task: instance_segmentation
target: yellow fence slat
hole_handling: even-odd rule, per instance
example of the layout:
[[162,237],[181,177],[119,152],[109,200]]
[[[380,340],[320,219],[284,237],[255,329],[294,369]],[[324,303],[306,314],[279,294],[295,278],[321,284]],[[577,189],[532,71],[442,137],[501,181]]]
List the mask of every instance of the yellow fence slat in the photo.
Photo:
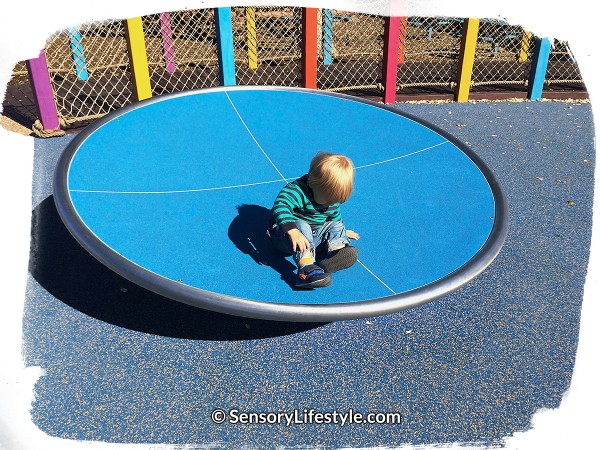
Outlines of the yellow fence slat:
[[247,35],[247,40],[248,62],[250,69],[257,69],[258,65],[257,46],[256,19],[256,15],[255,8],[247,7],[245,10],[246,21]]
[[134,88],[136,97],[138,101],[152,97],[152,93],[149,72],[143,28],[142,20],[141,16],[125,20],[125,28]]
[[455,100],[459,102],[464,102],[468,101],[474,63],[479,25],[479,19],[467,18],[463,24],[463,29],[460,53],[457,76],[457,86],[455,96]]

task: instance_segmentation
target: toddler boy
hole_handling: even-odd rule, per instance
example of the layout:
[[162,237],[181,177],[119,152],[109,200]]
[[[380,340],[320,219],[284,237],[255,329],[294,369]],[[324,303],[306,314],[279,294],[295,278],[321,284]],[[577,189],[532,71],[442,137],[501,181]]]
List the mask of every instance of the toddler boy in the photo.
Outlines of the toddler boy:
[[[311,161],[309,173],[286,185],[277,196],[272,209],[272,224],[268,233],[275,248],[285,253],[292,254],[298,267],[298,277],[296,288],[315,288],[331,285],[331,273],[350,267],[357,261],[358,253],[356,247],[350,246],[349,239],[359,239],[359,234],[345,228],[340,211],[340,204],[348,200],[353,190],[354,168],[350,159],[343,155],[320,152]],[[327,251],[324,258],[317,262],[317,248]]]

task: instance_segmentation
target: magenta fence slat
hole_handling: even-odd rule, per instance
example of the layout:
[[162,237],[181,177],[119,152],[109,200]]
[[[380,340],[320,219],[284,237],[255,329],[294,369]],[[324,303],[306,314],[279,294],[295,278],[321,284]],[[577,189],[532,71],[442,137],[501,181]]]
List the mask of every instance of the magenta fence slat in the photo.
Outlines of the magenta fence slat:
[[44,130],[60,130],[60,125],[54,95],[49,74],[45,52],[42,50],[37,58],[27,60],[27,67],[32,88],[39,114],[40,120],[43,126]]

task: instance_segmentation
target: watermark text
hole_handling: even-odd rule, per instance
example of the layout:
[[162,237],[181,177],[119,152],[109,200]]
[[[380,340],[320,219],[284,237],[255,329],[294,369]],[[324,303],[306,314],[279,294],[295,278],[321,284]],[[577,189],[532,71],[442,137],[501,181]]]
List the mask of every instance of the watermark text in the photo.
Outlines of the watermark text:
[[367,412],[369,413],[357,412],[353,408],[343,412],[337,411],[332,411],[322,412],[312,409],[295,410],[286,412],[282,411],[272,412],[247,412],[236,409],[224,410],[226,409],[214,409],[211,414],[212,421],[217,424],[224,424],[222,423],[246,425],[260,424],[282,425],[289,427],[295,425],[320,424],[335,424],[343,427],[349,425],[390,424],[399,424],[403,421],[400,412]]

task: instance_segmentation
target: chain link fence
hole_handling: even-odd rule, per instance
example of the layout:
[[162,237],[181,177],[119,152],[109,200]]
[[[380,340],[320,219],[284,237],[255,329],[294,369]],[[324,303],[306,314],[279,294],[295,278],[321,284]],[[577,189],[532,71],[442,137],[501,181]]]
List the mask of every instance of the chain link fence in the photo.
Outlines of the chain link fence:
[[233,7],[232,12],[232,20],[236,82],[241,85],[264,85],[301,86],[301,78],[302,50],[301,44],[302,28],[302,7]]
[[447,17],[432,18],[422,17],[412,17],[400,19],[400,37],[396,89],[401,94],[415,94],[419,93],[452,94],[454,89],[457,72],[462,26],[462,19]]
[[533,35],[519,26],[512,25],[500,20],[482,19],[479,25],[472,79],[472,92],[512,91],[517,92],[527,92],[527,86],[531,67],[531,63],[534,47]]
[[567,42],[556,40],[550,53],[546,75],[544,91],[562,90],[581,91],[586,89],[577,63],[569,47]]
[[[46,42],[45,53],[62,129],[81,126],[135,101],[134,89],[126,40],[125,25],[121,20],[86,24],[54,33]],[[214,9],[181,10],[142,17],[152,96],[185,90],[219,86],[219,67]],[[269,85],[302,86],[302,7],[257,6],[231,8],[236,82],[240,85]],[[334,9],[319,9],[317,36],[318,55],[317,86],[321,90],[340,91],[355,95],[380,97],[382,93],[385,19],[380,16]],[[396,89],[402,99],[417,98],[421,95],[452,97],[456,84],[463,19],[452,17],[401,17]],[[498,92],[522,95],[527,92],[535,40],[533,35],[523,28],[499,20],[481,19],[479,26],[470,91],[481,98]],[[25,61],[15,65],[3,102],[3,115],[30,128],[39,118]],[[577,63],[566,42],[556,41],[550,53],[544,91],[586,91]]]
[[324,90],[335,91],[348,91],[348,93],[356,93],[380,95],[383,90],[381,82],[382,78],[383,54],[384,18],[380,16],[338,10],[324,9],[320,11],[318,37],[318,66],[317,87]]
[[231,12],[233,31],[233,39],[236,82],[242,85],[261,85],[300,86],[302,73],[302,8],[290,8],[263,6],[259,7],[233,8]]
[[58,32],[48,39],[45,49],[49,73],[55,95],[57,109],[63,128],[82,122],[88,122],[103,116],[111,111],[131,103],[134,99],[124,25],[119,21],[88,24]]
[[219,85],[218,62],[214,13],[212,9],[189,10],[145,16],[142,18],[152,93],[153,96],[185,90],[212,87]]

